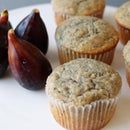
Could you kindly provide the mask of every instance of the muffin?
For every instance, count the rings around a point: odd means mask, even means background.
[[[123,54],[125,62],[126,75],[129,86],[130,86],[130,40],[125,46],[123,50]]]
[[[55,37],[58,49],[60,63],[62,64],[71,60],[78,58],[90,58],[102,61],[108,64],[111,64],[113,60],[115,49],[119,40],[118,34],[114,28],[108,23],[105,21],[95,17],[87,16],[76,16],[67,20],[60,25],[56,30]]]
[[[103,17],[103,14],[105,6],[105,0],[81,0],[83,1],[79,0],[52,0],[52,4],[55,15],[55,20],[58,26],[60,24],[65,20],[71,17],[76,16],[93,16],[101,18]]]
[[[109,122],[113,115],[115,111],[117,104],[118,97],[121,87],[121,79],[119,75],[113,68],[108,65],[98,61],[91,59],[84,58],[80,58],[75,60],[74,60],[59,66],[52,73],[48,78],[47,81],[46,88],[46,92],[49,98],[50,105],[50,109],[55,119],[60,125],[69,130],[97,130],[103,127]]]
[[[119,29],[120,39],[124,45],[125,44],[129,41],[127,40],[130,40],[130,1],[127,2],[120,7],[119,8],[117,11],[115,16],[117,24]]]

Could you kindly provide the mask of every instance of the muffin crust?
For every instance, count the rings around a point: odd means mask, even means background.
[[[127,2],[120,7],[119,8],[116,13],[115,17],[118,22],[123,26],[125,26],[125,27],[130,29],[130,1]]]
[[[74,51],[84,53],[94,54],[102,52],[107,51],[112,48],[116,46],[119,40],[118,35],[114,28],[109,24],[103,20],[99,19],[95,17],[85,16],[76,16],[72,18],[71,18],[63,23],[57,28],[56,33],[56,40],[57,44],[66,48],[68,48]]]
[[[80,59],[74,60],[64,64],[56,68],[50,76],[49,76],[47,80],[46,91],[49,96],[68,104],[73,105],[80,106],[84,105],[89,104],[92,102],[102,99],[107,99],[116,97],[118,95],[121,85],[121,79],[118,73],[114,71],[111,67],[101,62],[90,59],[82,58]]]
[[[123,55],[126,63],[130,65],[130,40],[125,46],[123,51]]]

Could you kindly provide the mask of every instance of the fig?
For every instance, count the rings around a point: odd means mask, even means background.
[[[17,37],[14,31],[14,30],[10,29],[8,33],[8,39],[9,43],[8,52],[9,65],[12,72],[12,74],[17,81],[18,81],[20,85],[27,89],[32,90],[38,90],[44,88],[46,81],[47,78],[52,71],[52,68],[50,63],[40,50],[30,43],[24,40]]]
[[[31,43],[41,50],[44,53],[42,54],[46,54],[48,49],[48,35],[46,27],[40,15],[40,13],[38,9],[34,9],[31,13],[22,20],[15,29],[15,32],[18,37]]]
[[[0,14],[0,77],[1,79],[4,75],[7,69],[8,65],[8,40],[7,36],[8,34],[8,30],[12,28],[12,27],[9,21],[8,20],[8,12],[7,10],[3,10]]]

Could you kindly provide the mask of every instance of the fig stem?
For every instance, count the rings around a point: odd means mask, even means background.
[[[13,29],[10,29],[8,32],[8,39],[11,41],[12,37],[14,40],[16,38],[15,33]],[[9,42],[9,44],[12,43],[12,42]]]
[[[32,12],[37,13],[39,13],[39,10],[37,9],[33,9]]]
[[[11,29],[7,32],[10,34],[15,34],[14,30],[12,29]]]
[[[9,10],[5,9],[1,12],[1,17],[9,16],[8,15],[8,11]]]
[[[3,10],[0,14],[0,23],[3,24],[7,24],[8,22],[8,10],[4,9],[6,10]]]

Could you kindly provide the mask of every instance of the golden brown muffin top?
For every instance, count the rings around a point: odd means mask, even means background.
[[[67,14],[71,16],[76,15],[90,15],[95,12],[102,10],[105,6],[105,0],[52,0],[52,2],[53,8],[55,12],[63,14]]]
[[[76,16],[74,17],[69,19],[64,22],[57,28],[56,33],[56,40],[57,44],[63,47],[68,48],[74,51],[83,53],[87,53],[91,54],[98,53],[102,52],[107,51],[112,48],[116,46],[118,42],[119,38],[118,39],[118,34],[114,28],[108,23],[105,21],[95,17],[85,16]]]
[[[81,106],[92,103],[92,102],[97,101],[101,99],[108,99],[113,98],[117,96],[120,90],[121,86],[121,78],[119,75],[113,68],[106,64],[92,59],[80,58],[82,59],[77,59],[64,64],[56,68],[48,78],[47,80],[46,89],[47,94],[51,97],[58,100],[71,105]]]
[[[119,23],[120,24],[124,26],[125,26],[125,27],[130,29],[130,1],[129,1],[125,3],[120,7],[119,8],[116,13],[115,17],[116,19]]]

